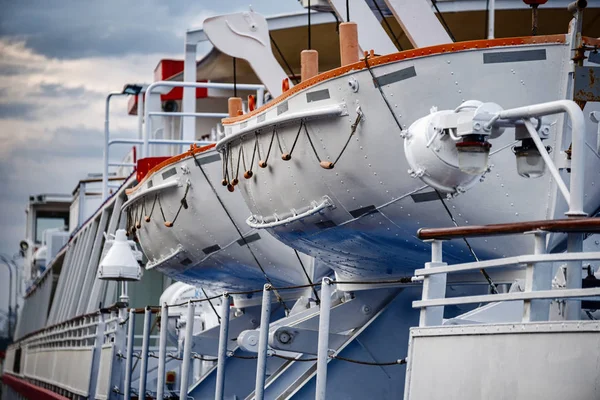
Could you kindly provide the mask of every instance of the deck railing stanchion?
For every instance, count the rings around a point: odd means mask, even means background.
[[[266,370],[267,359],[268,339],[270,319],[271,309],[271,284],[265,284],[264,286],[262,304],[260,328],[259,334],[258,353],[256,378],[255,393],[255,400],[262,400],[264,397],[264,390]]]
[[[437,275],[425,276],[423,282],[422,295],[422,299],[425,300],[445,297],[446,289],[446,282],[447,278],[446,274],[439,274]],[[421,309],[419,326],[431,326],[442,325],[443,320],[444,306],[437,307],[425,307]],[[425,264],[425,269],[448,265],[442,261],[442,241],[438,240],[430,240],[432,253],[431,262]]]
[[[135,315],[135,310],[131,308],[129,312],[128,323],[127,345],[126,352],[125,372],[124,389],[124,400],[130,400],[131,384],[132,365],[134,341]]]
[[[191,353],[194,325],[194,307],[192,302],[188,300],[187,319],[186,324],[185,339],[183,353],[183,358],[181,370],[180,387],[180,400],[187,400],[191,359]]]
[[[566,289],[582,289],[582,261],[573,261],[566,264]],[[577,320],[581,319],[581,300],[569,299],[571,300],[566,300],[564,318],[566,320]],[[583,252],[583,235],[580,233],[569,233],[567,237],[567,253]]]
[[[217,374],[216,381],[215,400],[223,400],[224,396],[224,384],[225,368],[227,355],[228,333],[229,327],[230,305],[229,294],[224,292],[221,307],[221,321],[218,351]]]
[[[163,399],[164,393],[165,373],[167,338],[168,314],[168,307],[166,303],[163,303],[161,310],[159,344],[158,367],[157,384],[156,394],[157,399]]]
[[[552,276],[551,275],[552,269],[545,265],[538,263],[528,263],[526,267],[525,284],[525,292],[530,292],[542,290],[547,290],[551,289]],[[547,321],[549,317],[549,304],[548,300],[524,300],[523,322],[538,321]],[[534,254],[538,255],[546,253],[546,238],[547,232],[539,231],[534,232]]]
[[[152,312],[150,308],[151,307],[147,307],[144,314],[144,321],[142,341],[141,358],[140,370],[139,387],[139,392],[138,396],[141,398],[145,398],[146,388],[146,384],[148,365],[148,353],[150,337],[151,324]]]
[[[316,392],[315,400],[326,400],[327,372],[327,367],[329,356],[329,337],[331,302],[332,280],[326,277],[322,279],[321,292],[321,298],[319,320],[318,345],[317,360]]]

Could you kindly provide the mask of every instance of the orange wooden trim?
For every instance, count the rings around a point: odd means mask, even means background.
[[[587,45],[600,47],[600,38],[582,37],[582,40],[583,44]]]
[[[439,45],[403,51],[387,55],[375,57],[369,60],[369,66],[377,66],[397,61],[409,59],[424,56],[481,48],[497,47],[532,44],[555,43],[566,43],[566,35],[562,34],[553,35],[479,40],[469,41]],[[246,120],[257,114],[266,110],[283,101],[294,94],[302,90],[321,82],[344,74],[353,70],[361,70],[366,68],[364,60],[341,67],[322,73],[295,86],[272,101],[249,113],[239,116],[222,119],[222,124],[227,125]]]
[[[185,158],[189,157],[193,154],[201,153],[214,148],[217,144],[211,144],[209,145],[200,147],[195,145],[192,145],[189,150],[181,154],[172,157],[166,160],[150,169],[142,181],[138,183],[135,187],[126,190],[126,193],[128,196],[136,191],[141,187],[143,183],[157,172],[167,166],[175,163]]]

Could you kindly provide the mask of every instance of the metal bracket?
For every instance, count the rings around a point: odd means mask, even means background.
[[[242,331],[258,328],[260,317],[260,307],[250,309],[246,309],[244,314],[240,316],[230,319],[229,325],[227,351],[235,351],[238,347],[237,341],[231,339],[237,338]],[[220,329],[220,324],[193,336],[192,344],[192,351],[199,354],[210,356],[217,356],[218,352]]]
[[[283,326],[270,332],[269,339],[272,348],[279,350],[288,351],[306,354],[317,354],[318,331],[293,327]],[[341,334],[329,333],[329,347],[336,349],[351,337],[350,336]]]

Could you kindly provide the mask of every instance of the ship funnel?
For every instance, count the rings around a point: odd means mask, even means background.
[[[112,242],[112,245],[100,263],[98,271],[97,278],[103,280],[130,281],[140,281],[142,274],[141,269],[131,247],[130,241],[126,240],[126,230],[120,229],[116,231],[115,238]]]

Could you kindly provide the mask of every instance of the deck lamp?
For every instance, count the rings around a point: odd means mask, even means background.
[[[126,84],[123,88],[122,93],[128,95],[138,95],[140,92],[144,91],[147,86],[148,85],[132,84]]]
[[[484,138],[477,135],[472,135],[473,137],[468,136],[456,144],[456,148],[458,155],[458,164],[461,171],[471,175],[478,175],[482,174],[487,170],[489,155],[491,144],[484,139]]]
[[[140,266],[132,248],[132,244],[127,239],[125,229],[119,229],[116,232],[112,245],[100,263],[98,270],[97,278],[103,280],[128,281],[140,281],[142,274]]]

